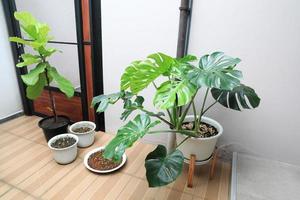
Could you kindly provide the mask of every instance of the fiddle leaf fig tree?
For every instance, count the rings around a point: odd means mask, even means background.
[[[116,93],[108,95],[101,95],[94,98],[92,105],[96,107],[97,112],[104,112],[109,104],[114,104],[120,100],[123,101],[124,112],[122,114],[121,119],[126,120],[135,110],[140,112],[135,118],[119,129],[117,134],[109,143],[106,147],[104,155],[107,159],[119,160],[126,149],[132,146],[134,142],[141,138],[145,135],[166,132],[182,134],[188,136],[168,153],[165,147],[160,145],[145,158],[146,176],[150,187],[164,186],[174,181],[181,174],[184,158],[178,147],[184,143],[189,137],[198,137],[200,133],[198,128],[201,123],[201,117],[218,102],[224,107],[236,110],[255,108],[259,106],[260,99],[253,89],[241,83],[242,72],[236,69],[237,64],[242,60],[238,58],[229,57],[222,52],[215,52],[211,54],[202,56],[199,60],[196,56],[190,55],[178,59],[161,53],[150,54],[146,59],[132,62],[125,70],[121,78],[120,91]],[[155,87],[156,92],[153,98],[153,105],[162,112],[155,113],[147,109],[143,106],[144,99],[139,93],[151,86]],[[194,126],[193,130],[188,130],[181,128],[187,114],[191,107],[194,115]],[[202,88],[205,92],[202,105],[198,106],[194,103],[195,96]],[[151,130],[151,128],[158,124],[158,120],[166,124],[171,128],[164,130]],[[207,99],[209,92],[215,101],[211,105],[206,105]],[[155,122],[150,120],[154,118],[158,119]]]
[[[28,98],[33,100],[40,96],[45,86],[50,86],[50,83],[54,81],[58,86],[59,89],[69,98],[74,95],[74,88],[71,82],[61,75],[54,66],[53,66],[48,62],[48,58],[54,53],[58,51],[57,49],[47,47],[48,41],[53,38],[48,35],[50,30],[49,26],[46,24],[38,22],[29,12],[15,12],[14,15],[16,20],[18,20],[21,28],[26,35],[30,38],[27,40],[17,37],[10,37],[9,40],[16,43],[30,47],[33,49],[33,54],[25,53],[21,55],[20,61],[17,65],[17,67],[25,67],[31,65],[35,66],[28,73],[21,76],[22,80],[27,86],[26,91],[26,95]],[[54,99],[51,90],[47,90],[49,91],[49,96],[55,121],[56,121],[57,117]]]

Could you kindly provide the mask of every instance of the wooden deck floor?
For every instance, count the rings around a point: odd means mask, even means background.
[[[157,188],[149,188],[145,179],[144,159],[148,152],[154,149],[154,146],[147,144],[139,143],[127,151],[128,161],[126,165],[119,171],[115,173],[107,175],[100,175],[94,174],[85,169],[82,162],[85,153],[91,149],[105,144],[111,137],[111,135],[99,132],[96,137],[96,141],[91,147],[83,149],[79,149],[79,155],[75,162],[68,165],[59,165],[53,160],[50,149],[49,150],[41,131],[37,126],[38,117],[27,117],[23,116],[0,125],[0,199],[11,199],[15,200],[22,199],[69,199],[73,200],[78,199],[95,199],[100,200],[105,199],[112,200],[116,199],[125,200],[157,199],[158,200],[166,199],[173,200],[227,200],[228,196],[230,173],[230,164],[222,161],[218,161],[214,180],[209,180],[208,175],[208,165],[196,168],[193,188],[186,187],[187,166],[176,182],[165,187]]]

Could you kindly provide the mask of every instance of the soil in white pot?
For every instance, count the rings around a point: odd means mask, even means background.
[[[51,143],[51,147],[59,149],[65,148],[71,146],[76,143],[76,140],[72,137],[67,137],[69,136],[61,138],[60,138]]]
[[[204,122],[201,122],[200,126],[198,128],[198,138],[208,138],[217,135],[218,133],[217,129],[213,126]],[[194,130],[194,122],[186,122],[182,124],[182,129],[185,130]]]
[[[74,132],[79,133],[85,133],[91,131],[92,129],[88,127],[81,127],[77,128],[71,130]]]
[[[92,154],[90,156],[88,159],[88,165],[92,168],[98,170],[109,170],[113,169],[117,167],[122,163],[122,159],[120,161],[116,162],[113,161],[105,158],[103,156],[104,151],[102,150],[103,151],[99,151]]]

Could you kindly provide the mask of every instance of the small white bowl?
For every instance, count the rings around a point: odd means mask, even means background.
[[[120,165],[119,165],[115,168],[108,170],[98,170],[91,168],[88,164],[88,159],[92,154],[101,150],[105,149],[105,146],[103,146],[92,150],[85,155],[84,160],[84,164],[86,168],[93,172],[98,173],[109,173],[115,171],[119,169],[126,163],[127,157],[125,153],[124,153],[122,157],[122,161]]]
[[[76,159],[77,155],[77,144],[79,140],[79,139],[76,135],[67,133],[65,134],[61,134],[54,137],[49,140],[48,143],[49,148],[52,150],[55,161],[60,164],[68,164],[72,162]],[[68,147],[64,148],[55,148],[51,146],[52,143],[58,139],[59,139],[64,137],[71,137],[75,139],[76,141],[74,144]]]
[[[79,137],[78,147],[87,147],[93,144],[95,139],[95,131],[96,127],[95,123],[88,121],[82,121],[72,124],[69,128],[69,132]],[[87,127],[91,129],[90,131],[83,133],[79,133],[72,131],[75,129],[81,127]]]

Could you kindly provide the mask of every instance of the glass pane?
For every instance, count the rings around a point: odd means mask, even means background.
[[[74,0],[53,0],[49,1],[41,0],[16,0],[16,6],[18,11],[28,11],[34,15],[39,21],[46,23],[50,26],[51,30],[50,36],[54,36],[55,41],[73,42],[77,42],[76,31],[76,25],[74,5]]]

